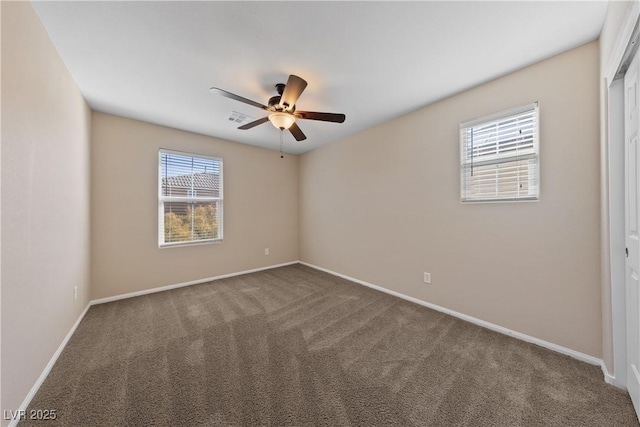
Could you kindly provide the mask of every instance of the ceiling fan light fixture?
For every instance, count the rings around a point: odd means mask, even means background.
[[[280,83],[276,84],[276,90],[279,94],[270,98],[267,105],[260,103],[226,91],[216,87],[212,87],[210,91],[230,99],[267,111],[268,115],[238,127],[241,130],[247,130],[270,121],[276,129],[281,130],[281,138],[283,130],[288,130],[297,141],[302,141],[306,139],[305,135],[298,125],[296,119],[311,120],[339,123],[343,123],[346,117],[344,114],[320,112],[304,111],[296,110],[296,102],[308,84],[304,79],[290,74],[286,84]]]
[[[282,112],[274,112],[268,116],[271,123],[278,129],[289,129],[295,122],[295,117],[290,114]]]

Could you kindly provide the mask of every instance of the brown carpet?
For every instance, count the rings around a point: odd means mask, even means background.
[[[23,422],[19,425],[114,426],[536,426],[638,426],[628,395],[604,383],[600,369],[534,345],[528,344],[403,300],[300,265],[295,265],[91,307],[29,408],[58,410],[56,422]]]

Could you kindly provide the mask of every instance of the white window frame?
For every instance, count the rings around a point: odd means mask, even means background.
[[[177,151],[166,149],[159,149],[158,154],[158,163],[157,165],[158,177],[158,246],[161,248],[198,245],[223,242],[223,237],[224,224],[223,217],[223,193],[224,183],[223,174],[223,159],[218,157]],[[208,159],[218,161],[220,165],[219,182],[219,197],[204,197],[200,196],[190,197],[162,196],[162,154],[177,155],[188,157]],[[195,202],[216,202],[218,217],[218,237],[211,239],[205,239],[190,241],[170,242],[168,243],[164,242],[164,202],[181,202],[192,203]]]
[[[508,109],[461,123],[459,135],[460,159],[460,197],[461,203],[484,203],[505,202],[538,201],[540,198],[540,155],[539,132],[540,125],[539,118],[539,108],[538,101],[534,103]],[[535,169],[534,173],[529,175],[529,184],[528,188],[533,188],[533,193],[531,194],[515,197],[506,195],[501,197],[500,195],[493,197],[470,197],[468,193],[468,182],[465,178],[467,169],[474,165],[480,166],[497,165],[511,161],[522,159],[518,154],[508,157],[503,157],[492,159],[484,159],[476,163],[470,160],[465,157],[465,151],[467,148],[467,143],[464,131],[471,127],[478,127],[489,124],[492,122],[518,115],[532,110],[535,122],[533,137],[533,154],[526,155],[533,161],[532,165]]]

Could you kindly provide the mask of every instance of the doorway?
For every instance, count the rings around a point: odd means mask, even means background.
[[[638,21],[627,21],[626,29],[628,36],[626,44],[619,43],[617,62],[612,61],[603,84],[608,128],[604,129],[608,136],[608,150],[603,152],[604,166],[608,171],[608,197],[604,203],[608,203],[606,212],[608,219],[608,238],[604,240],[604,249],[609,249],[611,289],[611,307],[613,338],[613,360],[615,372],[614,384],[620,388],[628,390],[637,413],[640,414],[640,223],[640,62],[637,52],[639,43]]]
[[[640,67],[638,52],[634,52],[630,63],[624,77],[624,147],[625,168],[624,172],[625,180],[625,285],[626,317],[626,386],[637,413],[640,414],[640,265],[640,150],[639,142],[640,122]]]

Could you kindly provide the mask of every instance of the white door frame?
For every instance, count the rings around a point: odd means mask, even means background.
[[[616,75],[621,66],[640,13],[638,2],[634,2],[633,6],[620,32],[609,61],[604,68],[603,90],[600,92],[603,97],[605,125],[601,131],[604,136],[601,152],[601,185],[602,261],[603,281],[611,281],[611,295],[603,295],[603,301],[611,301],[612,331],[614,370],[613,375],[608,373],[605,365],[605,375],[609,375],[608,380],[618,387],[626,390],[626,313],[625,290],[625,234],[624,151],[624,85],[622,79],[615,80]]]
[[[625,271],[626,267],[625,250],[625,192],[624,119],[624,86],[623,79],[618,79],[609,86],[609,150],[608,154],[609,172],[609,252],[610,262],[612,335],[614,364],[614,385],[620,388],[626,389],[626,324]]]

